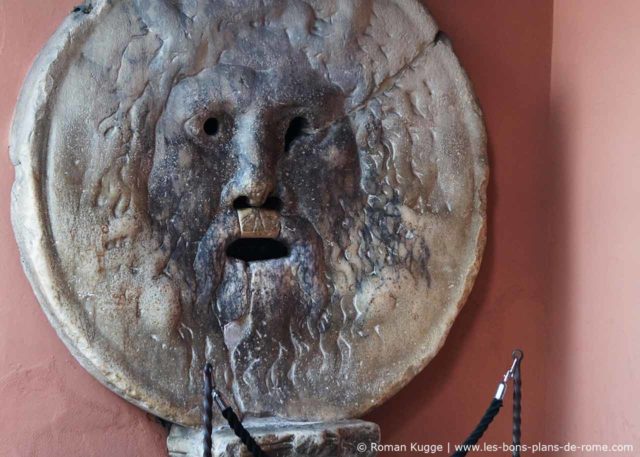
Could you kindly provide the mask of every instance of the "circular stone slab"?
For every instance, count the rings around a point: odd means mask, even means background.
[[[485,239],[485,193],[488,171],[482,117],[466,76],[431,17],[416,0],[364,0],[176,1],[96,1],[92,9],[72,13],[40,54],[22,91],[12,131],[11,154],[16,170],[12,211],[13,223],[28,276],[51,323],[82,365],[112,390],[154,414],[185,425],[198,424],[202,367],[206,359],[214,363],[216,383],[230,402],[247,415],[322,421],[361,415],[394,394],[436,355],[473,284]]]

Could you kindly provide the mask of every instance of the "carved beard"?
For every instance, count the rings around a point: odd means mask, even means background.
[[[300,218],[281,216],[281,238],[291,250],[287,257],[258,262],[247,262],[227,257],[225,247],[240,234],[234,212],[225,212],[215,218],[199,245],[194,264],[197,288],[197,308],[211,310],[211,332],[221,332],[233,378],[232,387],[236,402],[242,411],[254,414],[262,414],[257,405],[266,403],[290,401],[296,397],[296,385],[300,369],[306,374],[310,355],[319,353],[319,337],[324,330],[322,314],[327,307],[328,298],[322,240],[309,222]]]
[[[362,193],[350,206],[333,205],[336,211],[316,221],[322,229],[302,217],[281,216],[281,236],[291,248],[289,257],[250,264],[227,257],[225,250],[229,243],[240,236],[238,217],[234,210],[224,210],[217,213],[199,243],[185,242],[178,231],[157,226],[158,233],[172,239],[167,269],[174,285],[180,289],[182,309],[179,332],[189,356],[189,378],[195,390],[205,360],[217,361],[215,368],[216,384],[233,400],[243,413],[258,416],[286,402],[292,418],[308,396],[317,396],[316,385],[329,377],[341,376],[358,367],[351,355],[353,342],[371,336],[371,318],[366,311],[356,309],[353,301],[364,279],[377,276],[383,268],[391,269],[399,275],[408,268],[413,277],[428,277],[429,250],[424,239],[407,228],[400,215],[397,197],[378,195],[376,201],[385,203],[374,207],[366,204],[370,195]]]

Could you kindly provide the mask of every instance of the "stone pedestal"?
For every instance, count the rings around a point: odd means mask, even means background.
[[[350,420],[330,422],[291,422],[273,419],[254,419],[243,422],[243,424],[262,448],[271,457],[372,457],[377,454],[372,449],[372,443],[380,443],[380,428],[374,423],[357,420]],[[173,425],[167,443],[170,457],[200,457],[202,453],[203,430]],[[212,457],[251,457],[250,453],[228,426],[213,431]]]

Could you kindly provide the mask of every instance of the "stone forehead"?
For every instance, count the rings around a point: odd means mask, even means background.
[[[220,63],[210,68],[204,69],[196,75],[184,78],[172,89],[168,105],[175,110],[175,115],[186,115],[206,102],[218,102],[223,107],[234,109],[241,108],[251,105],[270,105],[281,108],[300,106],[316,107],[325,104],[330,100],[344,98],[338,87],[334,86],[319,73],[309,67],[291,66],[278,67],[260,71],[245,65]]]
[[[423,7],[413,0],[386,1],[374,0],[355,0],[305,1],[301,0],[241,1],[219,1],[159,3],[141,1],[133,2],[136,13],[140,15],[144,27],[156,32],[168,49],[166,63],[182,66],[182,76],[188,76],[219,63],[238,64],[261,70],[309,66],[350,95],[353,107],[359,104],[389,78],[404,70],[426,51],[436,36],[437,26]]]

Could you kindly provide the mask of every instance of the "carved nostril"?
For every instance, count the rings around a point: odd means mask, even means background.
[[[265,201],[259,208],[270,210],[279,211],[281,210],[283,205],[282,201],[279,197],[275,196],[269,196]],[[240,196],[234,200],[233,204],[233,208],[237,210],[250,208],[254,207],[247,196]]]
[[[276,196],[269,196],[265,202],[262,206],[263,209],[267,209],[276,211],[280,211],[282,208],[283,204],[281,199]]]
[[[237,210],[242,209],[250,208],[251,206],[249,200],[249,198],[245,196],[241,196],[241,197],[236,198],[233,203],[233,208]]]

